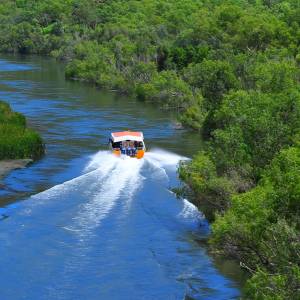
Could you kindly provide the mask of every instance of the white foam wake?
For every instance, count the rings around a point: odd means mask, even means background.
[[[187,160],[188,158],[163,150],[159,149],[155,149],[150,152],[146,152],[145,156],[145,160],[150,166],[152,170],[151,171],[152,177],[158,179],[164,179],[168,180],[169,179],[168,175],[167,170],[172,170],[170,171],[176,172],[176,169],[179,164],[179,162],[183,160]]]
[[[84,168],[84,174],[73,179],[67,181],[61,184],[59,184],[45,191],[30,197],[35,200],[32,204],[32,206],[37,205],[41,202],[43,202],[48,199],[57,200],[62,199],[65,194],[69,194],[77,191],[80,193],[89,192],[87,191],[93,192],[92,187],[99,184],[116,165],[118,163],[118,159],[110,154],[110,156],[107,151],[99,151],[96,155],[92,156],[90,161],[88,165]],[[104,157],[101,160],[100,157]]]
[[[99,151],[91,157],[89,162],[83,170],[84,174],[80,176],[34,196],[31,207],[26,211],[30,213],[33,207],[46,202],[61,201],[69,201],[69,206],[74,213],[71,220],[63,227],[67,230],[77,233],[80,239],[86,239],[92,234],[94,229],[100,225],[104,218],[106,218],[115,206],[118,201],[123,201],[121,204],[125,210],[129,210],[136,191],[141,185],[144,178],[141,174],[142,167],[146,162],[150,168],[145,176],[155,178],[155,180],[160,180],[161,176],[168,178],[167,170],[171,168],[174,171],[181,160],[185,160],[188,158],[172,153],[158,149],[145,154],[145,158],[140,160],[124,157],[120,158],[112,155],[110,151]],[[199,211],[191,204],[184,200],[182,213],[177,217],[184,219],[194,219],[199,217]],[[80,199],[75,200],[76,196]]]
[[[145,157],[146,160],[157,167],[161,168],[170,167],[176,168],[181,160],[188,160],[188,158],[183,156],[178,155],[164,150],[158,149],[153,149],[155,150],[151,150],[151,152],[146,152]]]
[[[140,183],[138,179],[139,177],[140,170],[143,164],[143,160],[138,160],[127,157],[123,158],[117,158],[112,156],[111,154],[107,156],[101,151],[95,155],[85,170],[98,167],[98,170],[105,172],[105,176],[99,182],[94,182],[92,186],[87,188],[96,190],[98,191],[87,202],[82,204],[78,213],[73,219],[75,224],[71,226],[71,230],[78,232],[81,238],[87,238],[92,231],[94,229],[99,226],[101,222],[109,213],[113,208],[120,197],[124,194],[124,198],[132,198]]]
[[[183,208],[179,215],[178,215],[180,218],[192,220],[199,220],[204,218],[203,214],[197,209],[198,208],[186,199],[183,199]]]
[[[84,172],[89,172],[97,169],[104,170],[111,167],[112,165],[114,166],[118,163],[120,162],[120,158],[117,157],[113,155],[112,154],[110,151],[98,151],[98,152],[90,157],[90,160],[84,169]]]

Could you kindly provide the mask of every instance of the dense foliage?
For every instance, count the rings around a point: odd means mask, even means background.
[[[49,54],[67,61],[66,75],[71,78],[88,81],[104,88],[113,89],[136,96],[140,101],[151,101],[164,108],[176,110],[182,123],[198,131],[206,143],[205,150],[197,154],[191,162],[182,164],[179,172],[182,179],[192,188],[199,204],[209,203],[209,214],[212,220],[216,211],[218,215],[213,227],[212,244],[214,248],[240,259],[243,264],[253,275],[246,288],[246,297],[260,299],[300,299],[299,221],[300,189],[299,177],[300,97],[299,80],[300,50],[300,4],[298,0],[241,0],[237,1],[203,0],[128,0],[53,0],[49,1],[33,0],[4,1],[0,5],[0,52]]]
[[[299,237],[300,221],[300,146],[295,146],[283,150],[274,158],[269,167],[263,174],[258,186],[245,193],[233,196],[231,206],[224,216],[218,216],[213,226],[214,233],[212,243],[222,247],[224,253],[237,257],[246,264],[249,270],[255,270],[259,265],[259,270],[248,283],[246,291],[249,298],[268,299],[300,299],[300,241]]]
[[[34,131],[26,127],[26,120],[24,116],[19,113],[13,112],[8,104],[4,102],[0,101],[0,159],[31,158],[36,159],[44,153],[44,148],[42,140],[38,134]]]

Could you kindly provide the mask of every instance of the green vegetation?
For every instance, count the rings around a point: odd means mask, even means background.
[[[300,147],[291,147],[281,151],[274,159],[263,174],[259,184],[251,190],[245,193],[233,196],[230,209],[223,216],[219,215],[213,225],[213,231],[212,244],[222,249],[223,253],[237,257],[246,264],[248,269],[253,271],[254,275],[247,284],[246,289],[247,296],[251,299],[300,299],[300,241],[299,237],[300,219]]]
[[[248,271],[254,274],[246,285],[246,297],[253,299],[299,299],[300,281],[299,237],[300,231],[299,215],[300,199],[299,165],[300,109],[299,69],[300,63],[300,5],[298,0],[241,0],[237,1],[203,0],[139,0],[97,0],[20,0],[1,2],[0,7],[0,52],[48,54],[67,62],[66,77],[91,82],[103,88],[112,89],[135,96],[141,101],[151,101],[163,108],[176,110],[182,123],[186,126],[197,130],[206,143],[205,149],[196,155],[192,161],[181,165],[179,175],[194,192],[196,201],[200,205],[210,203],[206,213],[214,221],[211,242],[212,247],[222,253],[239,259]]]
[[[20,114],[12,111],[7,103],[0,101],[0,159],[30,158],[34,159],[40,157],[44,152],[44,148],[42,140],[38,134],[34,131],[30,129],[26,128],[26,120],[24,116]]]

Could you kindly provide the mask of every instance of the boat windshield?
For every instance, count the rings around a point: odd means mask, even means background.
[[[143,142],[136,141],[130,140],[125,140],[127,141],[117,142],[111,142],[112,146],[112,148],[117,149],[129,149],[127,148],[134,149],[139,149],[139,150],[144,148]]]

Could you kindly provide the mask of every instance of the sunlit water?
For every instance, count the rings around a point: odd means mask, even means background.
[[[5,181],[7,188],[1,191],[3,205],[0,211],[2,218],[0,225],[0,299],[183,299],[188,296],[194,299],[236,299],[240,295],[236,283],[220,273],[212,261],[197,241],[208,235],[209,227],[203,215],[186,199],[177,199],[169,189],[179,185],[175,168],[181,160],[187,159],[199,145],[195,136],[183,131],[175,131],[171,122],[172,116],[151,107],[102,93],[96,89],[79,84],[65,82],[60,67],[51,60],[36,58],[28,58],[24,61],[10,58],[0,61],[0,98],[10,102],[13,108],[27,114],[30,124],[42,133],[47,145],[47,153],[44,158],[27,169],[14,171]],[[106,139],[110,131],[128,128],[143,130],[150,149],[142,160],[125,157],[119,158],[104,150]]]

